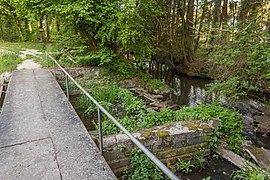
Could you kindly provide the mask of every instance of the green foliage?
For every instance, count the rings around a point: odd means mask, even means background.
[[[209,142],[209,146],[214,149],[217,148],[220,139],[225,139],[228,144],[229,148],[238,153],[240,152],[243,137],[241,134],[243,127],[242,119],[241,115],[234,111],[215,104],[200,105],[196,107],[185,107],[179,110],[175,111],[168,109],[164,109],[160,111],[152,111],[148,112],[144,102],[140,99],[136,97],[128,90],[119,87],[114,82],[110,85],[106,84],[101,85],[93,81],[92,82],[85,84],[84,87],[92,92],[93,97],[99,101],[108,111],[114,115],[117,115],[116,112],[120,112],[119,121],[127,130],[132,131],[139,130],[175,121],[188,120],[203,120],[201,121],[215,120],[219,121],[219,127],[212,133],[212,137]],[[113,122],[105,118],[103,122],[103,130],[105,134],[112,134],[120,131]],[[96,106],[88,100],[86,96],[81,96],[80,103],[85,108],[87,113],[92,113],[96,111]],[[203,159],[199,159],[202,163],[199,164],[203,165]]]
[[[215,93],[216,97],[216,100],[222,100],[222,98],[227,97],[229,101],[230,100],[236,100],[243,96],[247,95],[248,91],[251,90],[258,90],[258,88],[251,86],[248,81],[244,81],[243,82],[242,77],[236,76],[223,81],[216,80],[215,82],[209,84],[208,87],[207,93],[210,94]]]
[[[201,179],[204,180],[211,180],[211,177],[209,175],[208,177]]]
[[[91,50],[99,52],[105,50],[111,51],[118,56],[121,57],[125,54],[131,52],[133,53],[137,61],[142,61],[149,60],[155,49],[153,48],[152,44],[153,36],[151,32],[150,26],[153,22],[148,19],[152,16],[162,14],[158,4],[155,0],[145,1],[140,2],[140,7],[133,1],[126,0],[122,1],[108,1],[76,0],[72,2],[65,0],[60,2],[55,2],[46,8],[47,11],[56,13],[69,22],[73,22],[73,24],[80,33],[80,34],[86,41]],[[98,58],[111,59],[103,55],[97,54]]]
[[[116,56],[110,49],[106,49],[104,48],[99,51],[95,51],[91,52],[87,55],[85,55],[77,57],[77,58],[82,66],[97,65],[101,66],[105,64],[111,64],[113,60]]]
[[[178,159],[178,161],[175,166],[176,166],[176,168],[177,170],[187,174],[188,173],[192,171],[191,167],[193,167],[193,164],[192,166],[190,159],[189,161],[185,161],[181,159]]]
[[[125,146],[124,144],[120,144],[118,145],[120,152],[124,152],[126,147]]]
[[[200,169],[204,169],[207,163],[207,159],[205,157],[206,152],[205,154],[205,149],[204,147],[200,147],[196,153],[194,159],[195,159],[195,163],[198,164],[198,167],[199,165]]]
[[[205,157],[205,150],[204,146],[201,146],[195,154],[195,155],[192,159],[192,160],[187,161],[181,160],[183,159],[178,158],[178,162],[173,166],[175,167],[177,171],[180,171],[184,173],[188,173],[192,171],[191,167],[199,167],[200,169],[204,169],[207,163],[207,159]]]
[[[146,108],[145,106],[145,102],[132,94],[129,90],[121,88],[119,91],[119,99],[121,103],[123,109],[127,115],[134,115],[142,113],[144,113]]]
[[[235,171],[232,175],[232,179],[235,180],[265,180],[269,180],[270,178],[270,170],[264,170],[257,166],[253,165],[248,165],[243,169]]]
[[[190,108],[191,107],[185,107],[177,111],[176,112],[176,119],[181,120],[205,120],[203,121],[212,120],[217,120],[219,121],[219,125],[211,135],[212,135],[212,137],[209,142],[209,146],[212,148],[217,148],[219,140],[221,139],[225,139],[228,144],[229,148],[233,150],[237,153],[240,153],[242,141],[243,141],[243,137],[241,133],[243,129],[243,124],[241,115],[235,111],[228,109],[214,103],[215,104],[208,104]]]
[[[0,74],[4,72],[11,72],[15,69],[16,69],[17,64],[21,63],[22,61],[22,59],[20,58],[13,52],[0,49]]]
[[[164,109],[158,112],[156,111],[152,111],[148,113],[141,117],[143,122],[144,122],[146,128],[148,128],[159,125],[162,125],[169,122],[175,121],[175,112],[172,110],[168,109]]]
[[[131,171],[129,175],[128,179],[133,180],[144,180],[146,179],[160,180],[164,179],[162,171],[155,165],[152,162],[145,154],[142,154],[141,150],[140,150],[136,148],[132,150],[131,155]]]
[[[261,28],[258,24],[254,22],[250,22],[249,24],[245,24],[239,23],[238,26],[245,27],[242,31],[237,31],[235,35],[237,37],[234,41],[230,41],[226,44],[219,45],[215,45],[212,47],[216,50],[211,53],[209,57],[215,60],[211,59],[211,61],[217,64],[216,68],[218,68],[217,79],[214,83],[210,84],[209,92],[216,92],[219,98],[225,96],[232,100],[238,99],[240,96],[244,96],[251,90],[255,90],[255,91],[267,89],[269,85],[269,81],[265,77],[265,75],[270,73],[270,43],[267,39],[270,37],[269,33]]]
[[[151,88],[154,90],[163,90],[161,91],[166,90],[167,90],[167,85],[166,87],[165,82],[158,79],[150,79],[149,82],[151,84]]]
[[[137,75],[138,73],[138,71],[135,66],[134,66],[127,60],[120,58],[115,58],[113,62],[103,63],[102,66],[103,67],[109,72],[107,73],[113,75],[111,76],[115,76],[119,79],[126,79],[131,78]]]

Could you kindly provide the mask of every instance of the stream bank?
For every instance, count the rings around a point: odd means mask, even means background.
[[[152,99],[157,99],[162,102],[169,102],[174,105],[179,100],[178,108],[183,105],[190,106],[197,106],[198,104],[202,104],[211,100],[211,98],[215,98],[213,94],[210,99],[205,96],[205,87],[208,83],[202,83],[201,79],[186,77],[180,77],[173,77],[176,81],[172,84],[183,88],[174,89],[171,91],[160,93],[162,92],[153,92],[151,93],[147,92],[145,98],[151,101],[155,102],[157,101]],[[91,68],[87,70],[83,70],[84,72],[82,74],[82,69],[78,71],[74,68],[69,71],[74,75],[71,75],[77,77],[81,80],[84,79],[84,74],[86,71],[90,72],[91,76],[99,74],[96,70],[90,70]],[[253,104],[249,103],[250,107],[245,110],[248,112],[253,112],[252,109],[256,109],[252,115],[265,115],[265,113],[257,113],[258,109],[262,109],[254,105],[254,101]],[[136,95],[136,91],[138,94],[138,89],[139,89],[141,97],[144,92],[143,88],[137,88],[133,85],[127,88],[131,89]],[[92,123],[85,124],[90,132],[95,125],[95,121]],[[220,170],[221,174],[220,176],[225,177],[219,179],[226,179],[228,172]],[[96,120],[96,117],[85,117],[85,122],[91,122],[91,118]],[[77,98],[78,94],[75,96],[71,96],[71,102],[73,97]],[[200,174],[200,172],[194,172],[191,174]],[[204,82],[210,82],[206,79],[203,79]],[[175,101],[174,96],[179,98]],[[123,84],[133,84],[131,82]],[[249,115],[252,113],[247,113],[245,114]],[[234,171],[238,168],[234,167]],[[89,77],[92,78],[99,78],[97,77]],[[208,163],[211,164],[215,165],[215,163]],[[186,99],[183,101],[182,97]],[[56,72],[60,76],[60,73]],[[183,102],[187,102],[184,105]],[[241,103],[245,105],[245,102]],[[213,173],[217,173],[214,170]],[[210,166],[208,168],[212,169]],[[193,82],[194,84],[190,83]]]
[[[177,135],[177,138],[174,138],[172,134],[176,134],[174,133],[164,132],[156,134],[162,134],[162,137],[157,136],[152,140],[145,139],[148,144],[150,149],[154,146],[157,148],[153,150],[159,149],[157,153],[161,150],[163,150],[166,144],[167,150],[175,148],[183,148],[187,145],[193,145],[186,142],[191,142],[195,144],[201,144],[206,142],[207,137],[201,138],[205,136],[199,131],[194,133],[194,130],[197,126],[190,125],[190,133],[193,134],[191,139],[185,135]],[[136,82],[132,81],[127,81],[124,83],[119,83],[123,86],[127,87],[134,92],[135,95],[140,89],[140,96],[144,96],[148,102],[147,101],[148,108],[159,108],[158,111],[169,106],[165,105],[161,108],[159,102],[158,105],[154,105],[157,101],[162,102],[167,102],[163,100],[170,91],[162,91],[148,92],[142,87],[135,86]],[[123,160],[119,157],[121,153],[122,148],[129,149],[129,142],[126,142],[122,139],[119,145],[113,143],[114,141],[108,141],[114,148],[109,149],[107,153],[113,153],[107,157],[116,157],[118,158],[108,159],[109,164],[111,163],[113,168],[117,167],[114,165],[116,160],[120,160],[123,167],[118,165],[118,169],[115,170],[117,174],[121,174],[128,164],[129,164],[128,157],[130,153],[124,153],[128,156],[123,156]],[[78,104],[76,105],[77,100],[81,95],[74,89],[72,85],[70,85],[70,93],[73,94],[70,99],[82,120],[85,124],[86,127],[93,137],[96,133],[92,131],[95,126],[97,118],[96,116],[85,116],[85,113],[81,113],[87,109],[78,109]],[[71,69],[66,69],[71,75],[82,83],[87,82],[87,79],[90,78],[99,79],[99,70],[95,68],[90,68],[83,70],[82,69],[70,68]],[[183,151],[177,151],[173,151],[172,156],[166,156],[168,160],[164,159],[166,163],[171,164],[176,163],[177,158],[182,155],[177,153],[183,153]],[[184,157],[193,157],[197,152],[198,148],[194,148],[189,151],[185,152]],[[58,81],[62,84],[64,83],[64,76],[60,71],[56,70],[56,76]],[[222,171],[218,176],[222,176],[227,173]],[[191,175],[194,173],[199,173],[195,168]],[[181,143],[176,143],[175,147],[171,145],[176,142],[180,142]],[[205,148],[209,148],[207,144],[204,144]],[[178,133],[177,126],[172,129],[176,129]],[[105,136],[104,142],[108,142],[107,141]],[[110,139],[116,139],[118,138],[113,138],[107,137]],[[173,162],[169,161],[169,159],[173,159]],[[214,165],[214,163],[209,163],[209,165]],[[215,168],[213,167],[208,167],[208,164],[206,168]],[[233,170],[238,170],[235,166]],[[171,108],[180,108],[175,106]],[[197,129],[201,129],[199,125]],[[82,75],[87,72],[87,75]],[[104,145],[105,149],[108,146]],[[170,104],[171,101],[167,103]],[[164,147],[162,148],[163,143]]]

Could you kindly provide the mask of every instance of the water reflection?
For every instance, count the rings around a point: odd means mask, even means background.
[[[158,78],[163,80],[174,90],[168,94],[166,98],[181,106],[196,106],[200,104],[214,100],[216,94],[212,94],[208,96],[206,96],[206,85],[210,83],[211,81],[212,80],[193,77],[189,77],[175,74],[175,72],[169,69],[166,65],[162,65],[156,62],[147,65],[146,68],[147,72],[151,74],[154,78]]]

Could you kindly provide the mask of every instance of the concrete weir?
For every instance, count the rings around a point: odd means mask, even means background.
[[[11,78],[6,95],[0,120],[0,179],[51,179],[55,180],[60,179],[117,179],[102,156],[82,123],[57,83],[48,71],[43,69],[36,69],[34,70],[25,70],[15,71]]]
[[[212,132],[214,128],[216,121],[209,121],[208,123],[197,121],[178,121],[166,125],[153,127],[153,128],[133,133],[134,136],[136,137],[150,150],[164,163],[168,166],[172,166],[177,162],[178,158],[185,159],[191,159],[197,153],[199,148],[205,148],[205,156],[209,155],[210,151],[208,147],[209,132]],[[130,166],[130,155],[133,148],[135,148],[134,144],[131,141],[125,134],[118,134],[114,135],[104,136],[104,150],[103,154],[108,163],[113,170],[117,177],[121,177],[124,173]]]

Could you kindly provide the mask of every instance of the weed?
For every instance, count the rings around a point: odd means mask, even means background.
[[[270,170],[266,171],[267,170],[262,170],[262,169],[254,165],[247,165],[246,167],[240,170],[235,171],[232,175],[232,179],[235,180],[247,180],[245,179],[252,180],[269,180],[270,178]]]
[[[178,162],[176,164],[176,168],[177,170],[187,174],[188,173],[192,171],[191,167],[193,167],[193,164],[192,166],[190,159],[189,161],[185,161],[181,159],[178,159]]]
[[[120,152],[124,152],[126,147],[125,146],[124,144],[120,144],[118,145]]]
[[[144,153],[143,155],[140,149],[136,148],[132,150],[131,155],[131,169],[128,180],[129,179],[132,180],[143,180],[147,179],[160,180],[164,179],[162,171],[155,165],[152,162]]]
[[[201,179],[204,180],[211,180],[211,177],[209,175],[208,177]]]
[[[205,157],[205,149],[202,145],[198,150],[195,155],[195,160],[197,164],[198,162],[198,166],[201,168],[199,169],[204,169],[207,163],[207,159]]]

